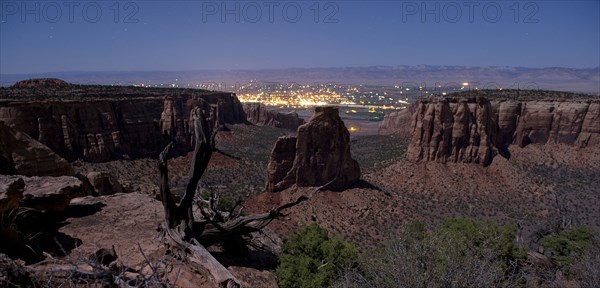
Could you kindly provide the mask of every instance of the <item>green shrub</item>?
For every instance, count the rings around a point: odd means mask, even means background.
[[[516,236],[517,224],[510,223],[499,226],[495,221],[478,221],[470,219],[460,218],[448,219],[444,221],[442,226],[435,231],[433,235],[440,239],[452,239],[464,250],[468,249],[478,255],[483,250],[490,250],[493,254],[495,258],[505,261],[518,260],[524,260],[527,256],[527,250],[516,245],[514,241]]]
[[[302,229],[290,239],[283,244],[283,252],[280,256],[279,261],[279,265],[276,271],[279,286],[283,288],[297,288],[304,287],[308,288],[329,287],[331,280],[335,277],[337,273],[343,269],[354,265],[357,257],[357,251],[355,247],[336,236],[330,237],[327,231],[316,224],[311,224]]]
[[[232,209],[236,202],[236,201],[232,196],[219,194],[219,201],[217,204],[217,209],[221,211],[228,211]],[[205,190],[199,195],[204,199],[208,199],[213,196],[211,191]]]
[[[595,242],[593,231],[588,226],[582,226],[580,227],[561,231],[558,235],[554,236],[549,235],[544,237],[540,240],[540,244],[553,252],[553,258],[557,260],[561,265],[568,266],[572,264],[575,259],[580,257],[584,251],[592,247]]]
[[[515,245],[516,225],[511,224],[499,225],[495,222],[464,219],[451,219],[443,222],[441,226],[431,231],[426,231],[423,224],[419,222],[410,223],[402,234],[391,235],[383,247],[364,255],[358,269],[350,269],[341,274],[334,284],[335,287],[428,287],[515,287],[524,286],[525,281],[520,270],[526,261],[526,250]]]

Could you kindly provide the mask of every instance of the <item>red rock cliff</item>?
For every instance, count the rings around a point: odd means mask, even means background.
[[[412,132],[411,141],[407,153],[409,159],[415,161],[461,162],[488,165],[496,154],[509,156],[508,146],[512,144],[522,147],[531,144],[552,144],[557,143],[571,145],[581,148],[600,145],[600,100],[528,101],[506,100],[488,101],[484,96],[475,98],[443,98],[419,101],[409,127]]]
[[[0,100],[0,121],[18,130],[26,133],[68,160],[82,159],[93,162],[100,162],[125,157],[142,157],[160,152],[171,138],[176,140],[181,151],[191,149],[192,130],[190,126],[190,111],[193,106],[204,105],[213,122],[234,123],[242,123],[246,121],[242,106],[235,95],[230,93],[208,92],[200,96],[175,95],[167,97],[162,96],[140,97],[97,97],[93,100],[80,99],[72,100],[47,100],[37,101],[15,100]]]

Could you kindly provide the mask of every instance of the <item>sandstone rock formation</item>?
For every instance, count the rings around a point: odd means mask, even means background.
[[[296,130],[299,126],[304,124],[305,122],[301,117],[300,119],[296,112],[283,113],[267,109],[265,105],[258,103],[244,103],[243,107],[248,121],[256,125],[270,126],[287,129]]]
[[[287,188],[295,184],[300,187],[307,187],[324,185],[334,179],[337,179],[326,188],[332,190],[343,190],[349,187],[360,179],[360,168],[357,162],[351,157],[350,148],[349,133],[339,115],[338,109],[333,107],[317,107],[314,114],[308,123],[298,127],[297,138],[291,137],[283,137],[278,140],[272,152],[268,167],[267,191],[279,191]]]
[[[279,183],[284,180],[290,171],[292,170],[296,154],[296,146],[297,138],[289,136],[282,136],[276,142],[271,153],[267,169],[268,173],[268,177],[266,187],[266,191],[276,191],[284,189],[287,184]]]
[[[583,147],[595,145],[595,146],[600,145],[600,123],[600,107],[600,103],[596,102],[597,103],[592,103],[588,106],[588,110],[582,123],[580,132],[578,136],[575,144],[579,147]]]
[[[410,137],[412,132],[411,128],[411,124],[413,117],[413,115],[416,111],[417,105],[414,103],[401,110],[385,114],[385,115],[379,127],[379,134],[384,135],[397,134],[403,137]]]
[[[34,177],[14,176],[0,175],[0,189],[6,189],[5,196],[13,195],[12,201],[21,194],[19,201],[19,206],[31,208],[43,212],[57,212],[64,211],[72,199],[83,195],[81,183],[77,178],[67,176],[55,177]]]
[[[207,110],[216,111],[212,113],[213,126],[217,120],[223,123],[245,123],[246,119],[241,104],[234,94],[215,92],[197,92],[198,95],[179,94],[164,88],[163,96],[134,97],[120,98],[118,94],[101,98],[91,95],[87,98],[83,97],[76,100],[45,100],[39,101],[17,100],[0,100],[0,120],[12,127],[29,135],[69,161],[80,159],[92,162],[100,162],[127,157],[142,157],[159,153],[171,139],[178,141],[178,149],[185,153],[191,149],[192,130],[189,125],[190,109],[197,105],[205,106]],[[10,90],[7,94],[17,92]],[[69,94],[70,90],[62,92]]]
[[[108,173],[100,172],[89,172],[86,176],[92,187],[93,191],[93,195],[110,195],[123,192],[123,189],[117,178],[113,175]]]
[[[192,98],[184,100],[171,97],[166,97],[164,101],[163,111],[159,122],[161,133],[169,136],[178,143],[184,145],[186,152],[193,144],[193,132],[192,116],[191,112],[194,107],[201,107],[208,118],[208,123],[214,128],[220,127],[226,123],[244,123],[246,120],[241,103],[236,101],[230,102],[220,98],[212,99],[198,98]]]
[[[531,101],[499,100],[489,101],[483,97],[475,98],[443,98],[418,101],[410,128],[412,136],[407,153],[408,160],[416,161],[461,162],[488,165],[497,153],[509,158],[508,145],[517,145],[521,147],[531,144],[564,144],[579,147],[596,146],[600,144],[600,103],[594,100],[580,101],[575,100],[563,101]]]
[[[53,176],[74,175],[74,171],[71,165],[64,159],[55,154],[54,152],[44,145],[33,139],[28,135],[7,126],[0,120],[0,174],[17,174],[29,176]]]

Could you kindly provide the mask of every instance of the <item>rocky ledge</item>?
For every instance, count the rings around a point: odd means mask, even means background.
[[[74,171],[71,165],[67,161],[56,154],[50,149],[44,145],[33,139],[29,135],[13,129],[5,125],[4,122],[0,121],[0,174],[16,174],[30,176],[61,176],[65,175],[70,176],[74,175]]]
[[[4,212],[19,207],[25,207],[34,209],[43,212],[59,212],[63,211],[68,207],[71,200],[77,197],[85,196],[81,181],[74,177],[63,176],[61,177],[35,177],[13,176],[0,175],[0,212]]]

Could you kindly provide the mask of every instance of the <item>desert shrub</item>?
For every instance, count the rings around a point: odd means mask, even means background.
[[[220,201],[218,205],[219,210],[224,211],[230,211],[234,206],[236,202],[234,198],[228,195],[223,195],[225,196],[221,196]]]
[[[363,256],[358,269],[347,270],[336,279],[334,287],[516,287],[524,285],[522,266],[526,258],[526,251],[514,244],[516,225],[509,224],[501,225],[487,221],[483,222],[465,219],[446,220],[440,227],[432,231],[426,231],[422,223],[416,222],[409,224],[403,233],[395,236],[391,235],[384,246]]]
[[[449,219],[444,221],[442,226],[433,232],[436,239],[452,239],[457,243],[463,252],[470,250],[474,253],[479,253],[483,250],[490,250],[497,259],[506,262],[518,260],[523,260],[527,257],[527,253],[525,249],[516,245],[515,241],[517,226],[513,223],[499,225],[493,221],[478,221],[469,219],[459,218],[457,219]]]
[[[573,229],[566,229],[562,231],[557,235],[547,235],[540,239],[540,244],[550,251],[552,252],[552,257],[558,261],[562,265],[567,267],[573,264],[574,260],[580,258],[583,252],[593,247],[595,241],[593,232],[588,226],[581,226]]]
[[[355,247],[336,236],[329,236],[327,231],[316,224],[312,224],[305,227],[283,244],[283,251],[279,259],[279,263],[276,273],[279,286],[283,288],[296,288],[305,287],[310,288],[329,287],[331,280],[335,277],[337,273],[343,269],[354,265],[357,257],[357,251]]]

